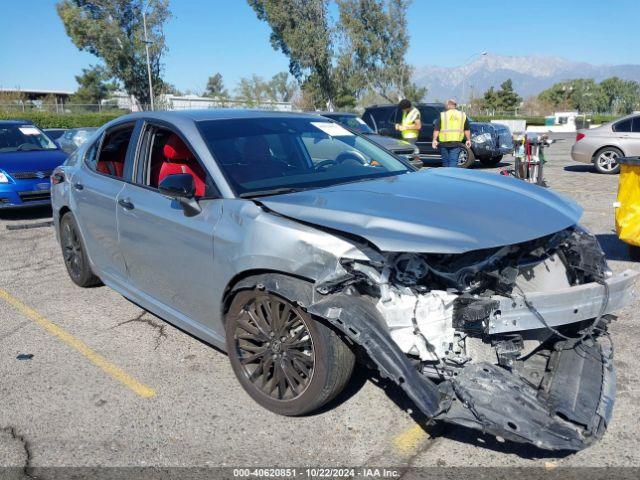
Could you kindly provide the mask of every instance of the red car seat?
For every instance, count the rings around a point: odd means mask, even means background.
[[[159,173],[158,180],[158,184],[166,177],[173,174],[188,173],[193,177],[194,181],[196,197],[201,197],[205,195],[206,183],[206,175],[196,160],[191,152],[181,139],[176,134],[172,134],[167,141],[163,148],[163,152],[166,159],[162,164]]]
[[[106,149],[101,152],[99,160],[96,165],[96,170],[101,173],[121,178],[123,177],[125,159],[128,146],[128,142],[122,142],[116,149],[112,150]]]

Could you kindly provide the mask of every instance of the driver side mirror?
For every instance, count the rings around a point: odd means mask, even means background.
[[[189,217],[194,216],[201,212],[201,208],[195,197],[195,187],[194,180],[191,174],[185,173],[169,175],[162,180],[158,187],[160,193],[179,202],[185,215]]]

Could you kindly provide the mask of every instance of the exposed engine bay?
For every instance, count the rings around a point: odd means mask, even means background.
[[[546,449],[582,449],[601,437],[611,416],[615,392],[615,376],[607,327],[615,317],[609,314],[629,303],[637,273],[630,270],[614,277],[595,237],[578,227],[572,227],[548,236],[520,244],[455,254],[379,253],[369,262],[345,259],[341,261],[342,272],[315,286],[320,298],[308,309],[330,320],[355,342],[363,346],[383,374],[397,382],[428,417],[460,424],[519,442],[529,442]]]

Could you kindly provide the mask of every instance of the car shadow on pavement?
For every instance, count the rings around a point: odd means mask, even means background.
[[[584,172],[589,173],[596,174],[600,175],[594,168],[592,165],[584,164],[581,164],[577,165],[570,165],[563,167],[564,171],[569,172],[579,172],[577,173]]]
[[[50,219],[52,216],[52,210],[50,206],[41,206],[35,207],[1,210],[0,211],[0,220],[13,221],[19,221],[43,219]]]
[[[480,162],[477,162],[469,169],[487,170],[497,169],[511,166],[512,165],[508,162],[503,161],[491,166],[486,166]]]
[[[608,233],[606,234],[597,234],[596,236],[601,247],[605,253],[608,260],[621,261],[630,261],[627,244],[621,241],[615,233]]]

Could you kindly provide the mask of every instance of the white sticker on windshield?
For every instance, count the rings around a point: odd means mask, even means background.
[[[311,122],[311,124],[322,131],[328,135],[333,137],[336,136],[353,136],[353,134],[338,124],[329,122]]]
[[[40,131],[37,128],[33,127],[19,127],[20,132],[25,135],[40,135]]]
[[[359,117],[355,117],[356,121],[361,124],[363,125],[367,125],[365,121],[364,121],[360,118]]]

